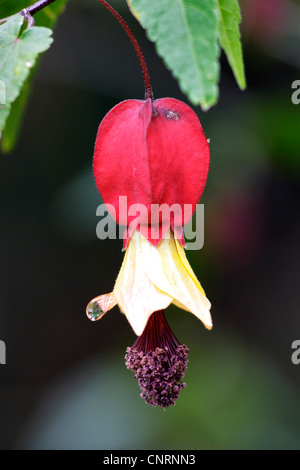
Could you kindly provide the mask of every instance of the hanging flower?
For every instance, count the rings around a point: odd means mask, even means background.
[[[125,255],[113,292],[94,298],[88,305],[86,311],[88,318],[93,321],[98,320],[116,304],[126,316],[138,338],[132,347],[127,349],[125,358],[127,367],[133,371],[141,389],[141,396],[152,406],[160,405],[164,408],[174,405],[180,391],[186,386],[182,381],[187,365],[188,347],[180,344],[167,323],[163,311],[172,303],[178,307],[192,313],[202,321],[206,328],[211,329],[210,304],[185,255],[183,228],[189,221],[203,192],[208,172],[210,155],[208,143],[196,114],[185,104],[169,97],[154,101],[149,98],[144,101],[128,100],[119,104],[108,113],[100,124],[96,140],[93,167],[96,185],[108,210],[118,223],[127,227],[124,243]],[[121,204],[125,196],[127,205]],[[171,210],[159,210],[163,207]]]

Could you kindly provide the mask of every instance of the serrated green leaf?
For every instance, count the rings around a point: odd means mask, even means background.
[[[217,0],[217,4],[219,9],[220,15],[219,29],[220,41],[221,46],[227,55],[228,61],[232,69],[237,82],[241,89],[245,89],[246,85],[243,57],[240,36],[239,25],[241,21],[240,8],[237,0]]]
[[[36,61],[38,54],[47,50],[52,42],[51,36],[52,32],[49,28],[37,27],[27,28],[24,32],[20,32],[24,22],[24,17],[18,14],[7,21],[7,22],[0,26],[0,79],[5,87],[5,103],[0,105],[0,132],[2,131],[11,108],[11,105],[19,95],[24,83]]]
[[[219,64],[219,54],[218,31],[219,19],[216,0],[127,0],[131,10],[146,30],[149,39],[155,43],[157,52],[163,59],[166,65],[170,69],[177,80],[183,92],[187,94],[190,101],[195,105],[199,104],[206,110],[216,103],[218,96]]]
[[[1,140],[1,150],[6,153],[11,152],[13,149],[16,143],[27,103],[29,98],[31,88],[34,75],[38,67],[39,60],[37,60],[36,65],[31,69],[30,73],[23,86],[17,99],[13,102],[2,133]],[[35,26],[44,26],[48,28],[53,28],[56,22],[58,17],[63,11],[68,0],[55,0],[57,1],[42,10],[35,15]],[[7,17],[35,3],[35,0],[24,0],[17,2],[14,0],[0,0],[0,8],[2,17]],[[1,25],[0,27],[0,34],[1,32]]]

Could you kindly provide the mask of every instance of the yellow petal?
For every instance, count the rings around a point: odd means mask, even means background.
[[[112,308],[117,304],[117,302],[113,293],[114,292],[112,292],[108,294],[104,294],[95,298],[91,300],[87,306],[86,310],[86,314],[88,318],[92,321],[96,321],[102,318],[104,314]]]
[[[195,274],[190,265],[188,260],[187,259],[184,248],[183,247],[178,240],[174,237],[177,251],[184,266],[186,268],[193,280],[198,286],[201,292],[205,295],[205,293]]]
[[[212,328],[212,322],[210,312],[211,305],[209,301],[206,297],[202,288],[186,258],[182,247],[177,246],[172,233],[167,233],[165,238],[161,241],[158,247],[153,247],[146,239],[142,239],[142,247],[144,263],[147,275],[159,290],[164,292],[173,299],[174,304],[189,311],[199,318],[209,330]]]
[[[158,288],[149,278],[146,271],[142,254],[142,248],[141,243],[144,238],[137,230],[133,235],[127,248],[121,269],[118,276],[114,289],[114,295],[122,312],[125,314],[135,333],[139,336],[141,335],[151,314],[155,311],[167,308],[172,301],[172,297]]]

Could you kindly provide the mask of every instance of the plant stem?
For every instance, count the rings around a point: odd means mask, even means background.
[[[17,15],[21,14],[30,22],[29,20],[28,20],[31,15],[31,18],[34,14],[38,12],[52,3],[53,3],[57,0],[39,0],[39,1],[17,13],[6,18],[0,19],[0,25],[4,23],[9,19]]]
[[[153,95],[152,88],[149,74],[145,59],[142,52],[140,47],[131,30],[127,24],[115,9],[104,0],[98,0],[101,4],[107,8],[119,22],[125,31],[131,42],[135,50],[139,60],[142,70],[144,80],[145,90],[145,100],[150,99],[152,102],[154,98]]]
[[[32,16],[36,13],[52,3],[57,0],[40,0],[35,3],[27,8],[26,9],[27,12]]]

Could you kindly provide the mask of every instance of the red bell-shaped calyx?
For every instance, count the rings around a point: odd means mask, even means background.
[[[114,208],[114,216],[119,224],[129,227],[128,239],[135,228],[141,232],[156,247],[170,226],[179,240],[183,243],[183,226],[188,223],[203,192],[208,174],[210,155],[208,143],[197,116],[191,108],[181,101],[171,98],[164,98],[153,101],[128,100],[118,104],[108,113],[100,124],[96,140],[93,164],[95,182],[105,204]]]

